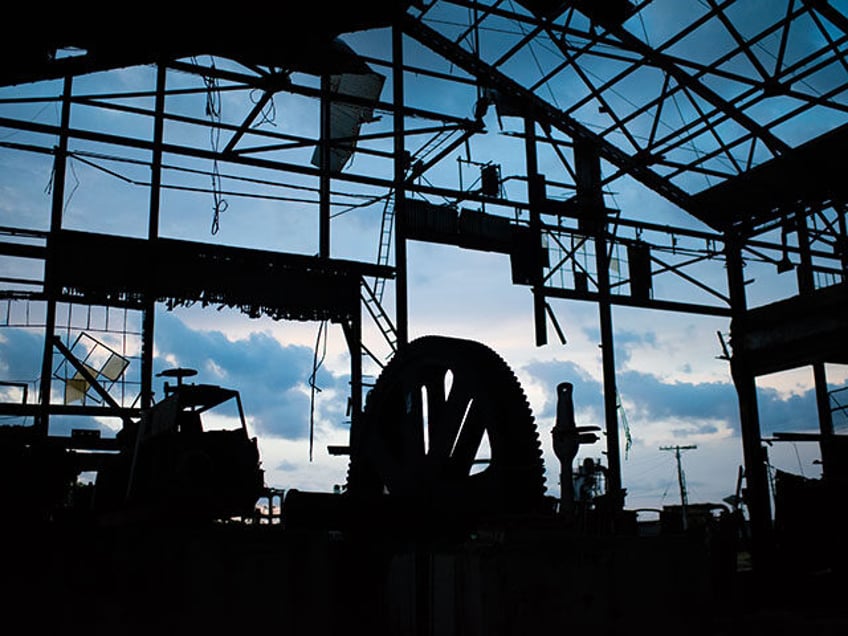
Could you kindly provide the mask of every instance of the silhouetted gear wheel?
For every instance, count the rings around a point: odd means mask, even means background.
[[[376,497],[383,494],[413,499],[425,510],[479,514],[514,514],[538,510],[545,498],[545,482],[541,448],[534,418],[519,382],[504,360],[486,346],[474,341],[427,335],[408,344],[388,363],[369,394],[359,426],[352,433],[352,455],[349,467],[347,491],[353,497]]]

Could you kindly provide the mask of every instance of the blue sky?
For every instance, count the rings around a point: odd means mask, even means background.
[[[309,462],[310,378],[318,324],[253,320],[228,310],[190,308],[171,312],[158,308],[155,371],[183,365],[200,371],[197,380],[240,389],[252,434],[258,437],[268,484],[275,487],[328,490],[345,479],[346,459],[327,455],[326,445],[347,443],[346,407],[349,361],[340,327],[330,325],[315,407],[315,457]],[[697,444],[683,456],[691,501],[717,501],[733,492],[742,455],[735,395],[716,334],[729,331],[728,320],[617,307],[613,312],[618,384],[634,445],[623,458],[623,476],[630,507],[656,507],[677,502],[674,455],[658,450],[662,445]],[[574,382],[578,425],[602,425],[600,337],[594,305],[572,301],[550,301],[569,341],[561,346],[550,332],[550,344],[538,349],[533,342],[531,292],[511,285],[509,259],[504,256],[413,242],[409,243],[410,337],[437,334],[480,340],[495,349],[517,373],[534,412],[544,447],[550,494],[558,495],[558,467],[549,441],[555,411],[554,390],[559,381]],[[267,187],[265,200],[229,195],[219,234],[210,235],[211,195],[172,188],[162,194],[162,234],[170,237],[309,254],[317,252],[317,217],[314,204],[280,199],[310,196],[300,189]],[[147,190],[75,159],[69,177],[65,227],[142,236],[146,230]],[[0,226],[46,228],[49,217],[49,159],[0,146]],[[759,378],[760,412],[764,433],[815,429],[815,406],[809,369]],[[376,256],[381,207],[377,204],[336,216],[332,223],[333,256],[373,261]],[[0,328],[0,379],[32,382],[39,373],[40,337],[35,329]],[[473,160],[499,162],[505,176],[523,171],[523,142],[504,133],[521,128],[520,120],[498,121],[491,110],[485,121],[488,133],[473,142]],[[621,209],[624,215],[694,227],[702,226],[644,187],[624,179],[608,197],[608,204]],[[275,120],[264,127],[293,134],[313,134],[317,124],[315,101],[282,93],[275,96]],[[471,89],[448,92],[409,77],[409,99],[418,105],[470,118],[476,97]],[[79,91],[150,89],[155,70],[141,67],[78,80]],[[149,135],[149,124],[120,113],[101,114],[79,107],[71,125],[141,136]],[[775,467],[817,476],[815,445],[782,443],[768,449]],[[758,282],[749,289],[754,306],[781,296],[794,286],[771,268],[752,263],[748,272]],[[220,105],[225,118],[237,122],[251,107],[249,95],[225,92]],[[345,38],[359,53],[376,55],[386,44],[386,33],[365,33]],[[356,154],[348,171],[378,174],[390,165],[387,160]],[[203,119],[202,95],[169,100],[169,109]],[[644,16],[652,35],[675,24],[667,15],[675,3],[658,3],[657,13]],[[455,186],[459,166],[453,155],[427,176],[435,182]],[[208,177],[166,169],[165,182],[186,187],[208,187]],[[148,178],[144,169],[99,158],[93,162],[141,183]],[[410,41],[407,59],[463,75]],[[56,104],[35,104],[21,118],[57,124]],[[58,93],[59,84],[0,90],[0,97]],[[2,129],[0,142],[36,142],[39,136]],[[175,74],[172,87],[201,87],[200,77]],[[232,192],[247,189],[224,165],[224,187]],[[165,162],[208,171],[208,162],[165,157]],[[98,143],[74,142],[72,150],[91,153],[111,150]],[[333,183],[349,194],[381,194],[371,187]],[[848,382],[846,368],[828,367],[834,387]],[[205,131],[172,124],[167,135],[202,135]],[[678,293],[675,280],[658,277],[657,292]],[[381,121],[366,126],[363,132],[386,130],[392,118],[384,113]],[[723,268],[715,266],[702,274],[723,286]],[[542,156],[542,172],[557,175],[554,158]],[[315,188],[316,179],[292,176],[291,185]],[[284,160],[308,162],[311,150],[286,154]],[[564,75],[556,89],[561,99],[575,79]],[[533,75],[538,69],[520,66],[517,59],[510,72]],[[599,458],[603,449],[600,442],[580,454]],[[240,175],[262,180],[268,173],[256,168]],[[379,346],[373,327],[366,327],[366,343]],[[488,45],[493,56],[507,44],[492,40]],[[1,104],[0,115],[7,116],[19,106]],[[112,432],[117,423],[103,418],[99,425]],[[393,287],[388,285],[386,302],[393,307]],[[298,76],[297,81],[314,85],[314,78]],[[382,98],[391,96],[390,76]],[[506,188],[521,190],[521,184],[511,181]],[[510,210],[490,208],[491,213],[510,214]],[[540,47],[538,55],[554,55]]]

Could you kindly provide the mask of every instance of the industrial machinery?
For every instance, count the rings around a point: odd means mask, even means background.
[[[384,493],[417,499],[431,508],[474,510],[481,512],[515,513],[537,509],[544,501],[545,485],[541,448],[534,418],[520,384],[505,362],[488,347],[473,341],[428,335],[411,342],[385,367],[368,396],[359,432],[354,430],[347,492],[354,496],[371,496]]]
[[[408,343],[386,366],[367,396],[363,415],[351,428],[349,469],[344,496],[289,491],[283,516],[290,526],[334,523],[341,528],[363,523],[366,518],[382,526],[437,530],[457,530],[486,518],[537,514],[553,511],[555,503],[546,493],[541,446],[534,417],[518,380],[503,359],[485,345],[469,340],[438,336],[425,336]]]
[[[144,413],[140,421],[132,422],[117,434],[121,452],[98,472],[94,497],[95,512],[107,519],[160,520],[164,516],[186,519],[210,520],[251,515],[264,487],[264,472],[261,468],[256,438],[249,438],[239,391],[208,384],[185,384],[183,378],[195,375],[196,370],[179,368],[163,371],[160,376],[177,378],[176,387],[165,383],[165,398]],[[217,418],[223,425],[211,425],[217,413],[223,413],[229,407],[229,412]]]

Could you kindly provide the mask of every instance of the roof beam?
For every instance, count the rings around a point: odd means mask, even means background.
[[[590,142],[597,147],[602,158],[680,207],[687,211],[690,198],[688,194],[645,166],[642,161],[625,153],[581,124],[502,73],[431,28],[408,14],[402,18],[402,27],[406,34],[476,77],[482,82],[527,105],[528,112],[538,121],[553,126],[574,139]]]
[[[725,113],[737,123],[753,133],[776,155],[780,155],[790,151],[791,147],[755,121],[733,106],[716,93],[680,67],[671,59],[650,46],[619,25],[610,24],[605,26],[612,34],[619,38],[623,46],[643,56],[647,63],[662,69],[670,75],[680,84],[707,101],[715,107]]]
[[[848,35],[848,18],[838,10],[829,4],[828,0],[802,0],[803,4],[822,15],[829,21]]]

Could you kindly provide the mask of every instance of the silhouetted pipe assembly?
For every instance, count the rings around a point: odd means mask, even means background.
[[[561,488],[560,503],[560,514],[570,514],[574,512],[575,502],[575,496],[573,478],[573,461],[577,454],[580,445],[598,441],[599,437],[594,432],[601,429],[596,426],[576,426],[573,399],[573,384],[569,382],[562,382],[557,387],[557,406],[556,423],[551,432],[553,440],[553,450],[561,464],[560,473],[560,484]]]

